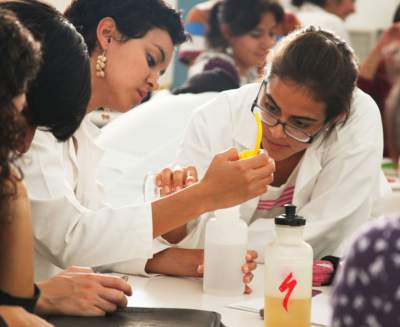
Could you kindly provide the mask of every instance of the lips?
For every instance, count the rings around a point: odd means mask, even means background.
[[[266,140],[270,148],[274,150],[280,150],[285,148],[289,148],[290,146],[285,144],[281,144],[273,142],[269,141],[271,140]]]
[[[139,98],[140,103],[148,94],[148,90],[144,90],[138,89],[137,92],[139,96],[140,100]]]

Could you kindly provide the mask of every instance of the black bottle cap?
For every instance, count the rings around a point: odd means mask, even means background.
[[[296,206],[292,204],[286,204],[285,206],[284,204],[285,212],[285,213],[276,217],[275,219],[275,223],[276,225],[297,226],[303,226],[306,224],[306,220],[302,217],[296,215]]]

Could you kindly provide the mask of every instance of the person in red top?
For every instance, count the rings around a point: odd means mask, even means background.
[[[358,82],[358,87],[370,95],[374,99],[382,113],[385,107],[385,102],[393,86],[392,69],[393,71],[397,65],[392,63],[396,60],[396,54],[400,53],[400,5],[399,5],[394,16],[393,24],[381,34],[376,44],[360,67]],[[387,155],[387,138],[386,127],[384,123],[385,145],[384,154]]]

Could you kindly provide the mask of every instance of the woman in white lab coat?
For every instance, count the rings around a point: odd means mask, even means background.
[[[273,168],[266,155],[261,155],[245,163],[237,161],[232,163],[237,157],[236,150],[231,150],[217,156],[203,180],[189,188],[172,196],[151,203],[125,206],[120,208],[109,206],[104,198],[101,186],[96,181],[96,168],[103,152],[94,142],[100,131],[85,118],[83,123],[70,140],[60,143],[56,137],[45,131],[37,131],[30,151],[26,156],[28,164],[23,166],[32,204],[33,224],[35,240],[37,276],[44,277],[54,273],[55,266],[64,267],[72,264],[85,265],[100,269],[136,273],[155,272],[179,275],[200,275],[197,269],[202,262],[202,251],[167,249],[167,245],[153,239],[213,208],[229,206],[264,192]],[[137,104],[152,90],[158,87],[157,80],[166,68],[172,56],[173,47],[187,40],[178,13],[160,1],[154,0],[139,1],[133,0],[77,0],[66,10],[66,15],[84,36],[90,55],[92,93],[86,113],[103,106],[124,112]],[[251,171],[255,178],[248,182],[245,175]],[[239,169],[240,174],[238,179],[232,179]],[[181,265],[175,264],[178,257]],[[153,258],[153,254],[161,252]]]
[[[353,53],[347,45],[329,32],[310,27],[290,35],[280,43],[269,56],[266,77],[261,83],[245,86],[239,89],[225,92],[202,108],[193,116],[186,133],[177,162],[184,165],[195,162],[201,177],[213,154],[233,145],[240,150],[254,148],[256,129],[253,111],[259,111],[263,122],[262,146],[276,162],[276,169],[273,182],[266,193],[241,205],[241,216],[250,226],[250,247],[262,253],[267,242],[273,239],[274,222],[272,218],[282,213],[284,203],[294,203],[298,208],[298,214],[307,218],[305,240],[311,244],[317,259],[329,255],[341,256],[345,241],[360,225],[379,214],[378,200],[389,190],[380,168],[383,144],[381,122],[377,106],[369,96],[355,88],[357,69]],[[204,217],[188,225],[188,236],[181,242],[182,246],[202,247],[204,225],[208,218]]]

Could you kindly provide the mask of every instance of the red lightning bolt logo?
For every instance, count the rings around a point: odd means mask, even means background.
[[[280,292],[282,293],[288,290],[288,291],[284,298],[283,302],[283,306],[287,313],[288,309],[288,303],[291,295],[293,291],[297,284],[297,280],[296,279],[292,279],[293,277],[293,273],[290,273],[284,280],[279,287]]]

